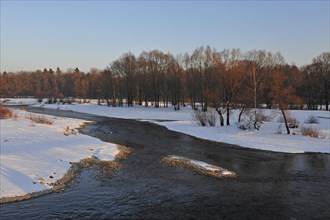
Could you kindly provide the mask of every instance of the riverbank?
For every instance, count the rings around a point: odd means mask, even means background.
[[[85,167],[86,164],[95,165],[100,165],[106,163],[113,165],[114,161],[124,157],[127,153],[126,147],[114,144],[107,143],[80,133],[79,130],[83,128],[90,121],[45,115],[35,114],[20,110],[14,110],[15,118],[1,119],[1,156],[0,154],[1,168],[0,203],[24,200],[37,197],[52,192],[61,190],[72,181],[81,167]]]
[[[42,108],[49,109],[64,110],[91,114],[108,117],[149,121],[164,126],[168,129],[207,140],[226,143],[236,145],[247,148],[265,150],[276,152],[295,153],[315,152],[318,153],[330,153],[330,126],[329,111],[291,110],[287,112],[287,117],[293,122],[290,135],[286,134],[285,126],[280,111],[275,109],[258,109],[259,114],[262,118],[260,130],[250,129],[243,130],[238,127],[237,123],[240,111],[237,109],[231,109],[230,116],[231,125],[222,127],[219,124],[219,120],[215,120],[215,127],[208,126],[204,127],[200,126],[193,118],[194,111],[190,106],[182,107],[178,112],[171,108],[159,108],[138,106],[130,107],[115,107],[100,106],[93,104],[76,104],[72,105],[52,104],[43,104]],[[243,114],[242,119],[243,123],[249,123],[251,114]],[[306,130],[312,131],[316,134],[319,134],[317,138],[306,135]],[[317,122],[313,123],[308,122],[309,117],[314,117]],[[218,114],[214,111],[215,118]]]
[[[152,106],[146,107],[142,106],[126,107],[110,107],[102,105],[97,105],[97,100],[90,100],[90,103],[84,103],[60,104],[62,103],[52,104],[38,103],[37,99],[0,99],[5,104],[10,106],[21,105],[27,105],[38,108],[69,111],[91,114],[95,116],[116,118],[131,119],[142,121],[149,121],[164,126],[168,129],[207,140],[226,143],[240,146],[246,148],[289,153],[306,153],[310,152],[330,154],[330,111],[290,110],[286,112],[289,123],[291,134],[287,134],[280,111],[277,109],[258,109],[258,117],[261,118],[259,130],[251,129],[239,129],[243,126],[248,127],[251,123],[252,111],[248,111],[242,114],[241,119],[240,126],[238,126],[239,109],[230,109],[230,126],[225,126],[221,127],[217,118],[218,113],[213,110],[215,121],[215,126],[199,126],[194,117],[195,111],[189,106],[181,107],[179,111],[175,111],[173,107],[166,108],[162,107],[156,108]]]

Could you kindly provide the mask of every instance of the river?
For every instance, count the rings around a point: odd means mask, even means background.
[[[199,139],[183,134],[167,130],[166,128],[152,123],[121,119],[108,118],[73,112],[28,108],[31,111],[56,115],[92,120],[96,122],[86,127],[82,132],[102,140],[127,146],[133,148],[133,152],[126,160],[122,161],[122,166],[119,172],[110,178],[94,167],[84,170],[76,180],[61,193],[54,193],[25,201],[0,205],[0,219],[133,219],[330,219],[330,155],[313,153],[303,154],[293,154],[279,153],[249,149],[223,143],[217,143]],[[181,168],[163,166],[160,162],[161,158],[168,155],[178,155],[216,165],[238,173],[240,177],[233,179],[219,179],[201,175],[192,170]]]

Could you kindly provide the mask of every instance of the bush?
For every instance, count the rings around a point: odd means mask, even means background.
[[[194,111],[193,114],[193,120],[200,126],[206,126],[207,124],[207,122],[206,113],[198,109]]]
[[[309,136],[315,138],[321,138],[323,139],[324,137],[320,132],[319,130],[311,127],[304,127],[304,125],[301,129],[301,132],[303,136]]]
[[[216,124],[217,114],[215,110],[211,109],[209,109],[205,112],[202,111],[198,109],[193,112],[193,120],[200,126],[207,126],[207,125],[211,126],[215,126]]]
[[[319,124],[319,120],[316,116],[312,115],[311,115],[307,118],[308,119],[304,121],[305,123],[310,124]]]
[[[286,113],[286,117],[289,128],[298,128],[299,126],[299,121],[295,118],[296,117],[288,113]],[[284,119],[282,115],[281,116],[278,122],[284,123]]]
[[[38,115],[36,115],[31,113],[27,115],[26,118],[36,123],[49,125],[53,124],[53,120],[50,119],[44,116]]]
[[[0,106],[0,119],[15,118],[17,117],[17,115],[13,113],[13,111],[9,109],[4,107],[1,105]]]
[[[261,110],[260,109],[257,113],[256,118],[257,116],[257,120],[258,122],[265,121],[267,122],[271,121],[271,117],[264,114],[265,113]]]
[[[262,121],[259,119],[261,118],[260,115],[264,115],[259,113],[261,112],[257,112],[256,125],[255,122],[255,115],[254,111],[249,111],[245,113],[247,117],[246,117],[237,124],[238,128],[244,130],[251,130],[255,129],[259,130],[260,126],[261,128]]]
[[[212,109],[213,110],[208,110],[206,113],[206,119],[209,125],[211,126],[215,126],[216,122],[217,115],[216,111]]]
[[[282,134],[282,128],[281,124],[280,124],[277,129],[276,132],[276,134]]]
[[[247,120],[249,121],[242,121],[237,124],[238,128],[242,130],[250,130],[254,127],[253,123],[254,125],[253,121]]]
[[[49,104],[53,104],[53,99],[52,98],[48,98],[46,103]]]

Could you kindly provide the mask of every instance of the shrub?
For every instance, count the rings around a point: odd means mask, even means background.
[[[242,121],[237,124],[237,125],[239,129],[244,130],[251,130],[253,127],[253,122],[251,121]]]
[[[277,129],[276,132],[276,134],[282,134],[282,128],[281,124],[280,124]]]
[[[305,123],[310,124],[319,124],[319,120],[316,116],[312,115],[311,115],[307,118],[308,119],[304,121]]]
[[[211,109],[213,110],[208,110],[206,113],[206,119],[209,125],[211,126],[215,126],[216,122],[217,115],[215,110]]]
[[[299,126],[299,122],[295,117],[291,117],[291,116],[287,118],[287,120],[289,128],[298,128]]]
[[[70,104],[71,104],[75,101],[71,98],[69,98],[65,100],[65,103]]]
[[[271,121],[271,117],[264,114],[265,113],[261,110],[260,109],[257,113],[256,118],[257,116],[257,120],[258,122],[265,121],[267,122]]]
[[[29,113],[26,117],[28,119],[36,123],[49,125],[53,124],[53,120],[50,119],[44,116],[32,114],[33,113]]]
[[[193,120],[200,126],[206,126],[207,124],[207,122],[206,113],[198,109],[194,111],[193,114]]]
[[[301,128],[301,132],[303,136],[309,136],[315,138],[323,138],[325,137],[321,134],[319,130],[311,127],[304,127],[304,126]]]
[[[257,115],[261,115],[257,112],[256,125],[255,122],[255,116],[254,111],[249,111],[246,113],[246,117],[237,124],[238,128],[244,130],[251,130],[255,129],[259,130],[260,126],[261,128],[262,121],[258,120],[261,118]]]
[[[299,121],[295,118],[296,117],[288,113],[286,113],[286,117],[289,128],[298,128],[299,126]],[[281,116],[278,122],[284,123],[284,119],[282,115]]]
[[[9,109],[4,107],[1,105],[0,106],[0,119],[15,118],[17,117],[17,115],[13,113],[13,111]]]
[[[46,103],[49,104],[53,104],[53,99],[52,98],[48,98]]]
[[[211,126],[215,126],[216,124],[217,114],[215,110],[213,109],[209,109],[205,112],[202,111],[198,109],[193,111],[193,121],[194,121],[200,126],[207,126],[207,125]]]

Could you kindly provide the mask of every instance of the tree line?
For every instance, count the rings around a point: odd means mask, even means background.
[[[222,113],[220,109],[228,109],[233,107],[246,108],[257,108],[262,104],[270,108],[276,106],[282,109],[291,108],[305,108],[315,110],[324,105],[328,111],[329,101],[330,69],[330,52],[325,52],[314,58],[309,65],[299,68],[294,65],[287,64],[280,52],[273,53],[265,50],[252,50],[244,53],[237,49],[227,49],[219,51],[209,46],[202,46],[197,48],[191,53],[175,55],[157,50],[143,52],[137,57],[129,52],[124,54],[116,60],[112,62],[103,70],[93,68],[87,73],[81,71],[77,68],[68,70],[63,72],[59,67],[55,70],[50,69],[38,70],[31,72],[23,71],[15,73],[9,72],[3,72],[0,76],[0,97],[24,97],[51,98],[56,101],[65,98],[106,100],[108,106],[124,106],[143,105],[147,106],[151,104],[156,107],[173,105],[176,110],[180,110],[180,105],[188,103],[195,109],[198,103],[205,112],[209,106],[217,110],[221,117]]]

